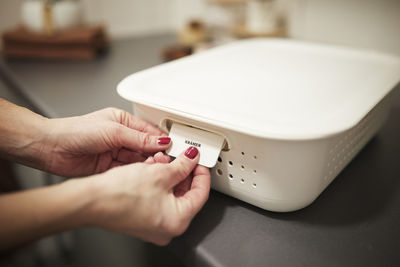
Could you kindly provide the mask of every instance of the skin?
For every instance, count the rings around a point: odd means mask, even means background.
[[[162,145],[158,144],[158,139],[167,135],[147,122],[141,120],[124,111],[112,108],[105,109],[82,116],[57,119],[49,119],[0,99],[0,156],[41,170],[68,177],[82,177],[51,186],[9,194],[0,195],[0,250],[4,251],[45,236],[80,227],[101,227],[109,230],[126,234],[160,245],[167,245],[172,238],[183,233],[187,228],[191,221],[207,200],[210,188],[210,173],[206,167],[198,165],[199,154],[192,160],[183,153],[171,162],[169,157],[162,153],[170,144]]]

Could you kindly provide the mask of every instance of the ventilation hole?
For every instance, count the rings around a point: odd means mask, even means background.
[[[218,162],[222,162],[222,158],[220,157],[218,157]]]
[[[257,187],[256,183],[253,183],[252,185],[255,189]]]
[[[253,173],[256,174],[257,172],[257,170],[253,170]]]
[[[243,152],[240,153],[243,155],[245,155],[245,153]]]
[[[240,180],[242,184],[246,181],[242,178],[241,180]]]
[[[244,165],[241,165],[241,170],[244,170],[245,169]]]
[[[230,174],[228,175],[230,180],[233,180],[233,176],[234,175]]]
[[[216,169],[218,170],[216,171],[219,176],[220,174],[220,177],[223,173],[224,172],[220,169]]]
[[[230,166],[233,166],[233,163],[234,162],[230,161],[228,162]]]
[[[254,158],[256,161],[257,157],[258,156],[253,156],[253,160]]]

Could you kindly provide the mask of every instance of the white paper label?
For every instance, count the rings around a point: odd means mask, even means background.
[[[166,151],[168,155],[176,157],[185,151],[191,146],[197,147],[200,153],[199,164],[210,168],[214,167],[224,143],[224,138],[220,135],[203,130],[175,123],[174,122],[170,130],[169,136],[172,140],[172,144],[170,148]]]

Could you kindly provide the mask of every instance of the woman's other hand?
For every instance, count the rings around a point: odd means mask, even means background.
[[[187,228],[193,217],[197,214],[208,198],[210,187],[210,173],[207,167],[198,165],[199,155],[197,148],[191,147],[173,161],[169,163],[169,157],[159,152],[144,162],[118,167],[96,176],[90,181],[94,199],[93,204],[89,210],[84,216],[88,216],[88,225],[99,226],[114,231],[128,234],[159,245],[167,245],[172,238],[183,233]]]
[[[76,117],[47,120],[46,132],[48,133],[42,142],[43,146],[38,157],[43,159],[43,169],[52,173],[68,177],[75,176],[84,176],[103,172],[113,167],[143,161],[149,156],[168,148],[170,144],[170,138],[160,130],[154,126],[136,117],[125,111],[113,108],[108,108],[85,115]]]

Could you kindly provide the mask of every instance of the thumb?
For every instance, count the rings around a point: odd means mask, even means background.
[[[134,151],[141,152],[155,152],[162,151],[166,149],[170,146],[171,142],[169,137],[161,136],[153,136],[147,133],[142,132],[135,130],[129,128],[122,125],[117,134],[119,145],[127,148]]]
[[[170,172],[170,179],[168,179],[168,186],[172,188],[188,177],[191,173],[198,163],[199,159],[199,150],[195,147],[191,145],[185,152],[181,154],[173,161],[168,165]]]

